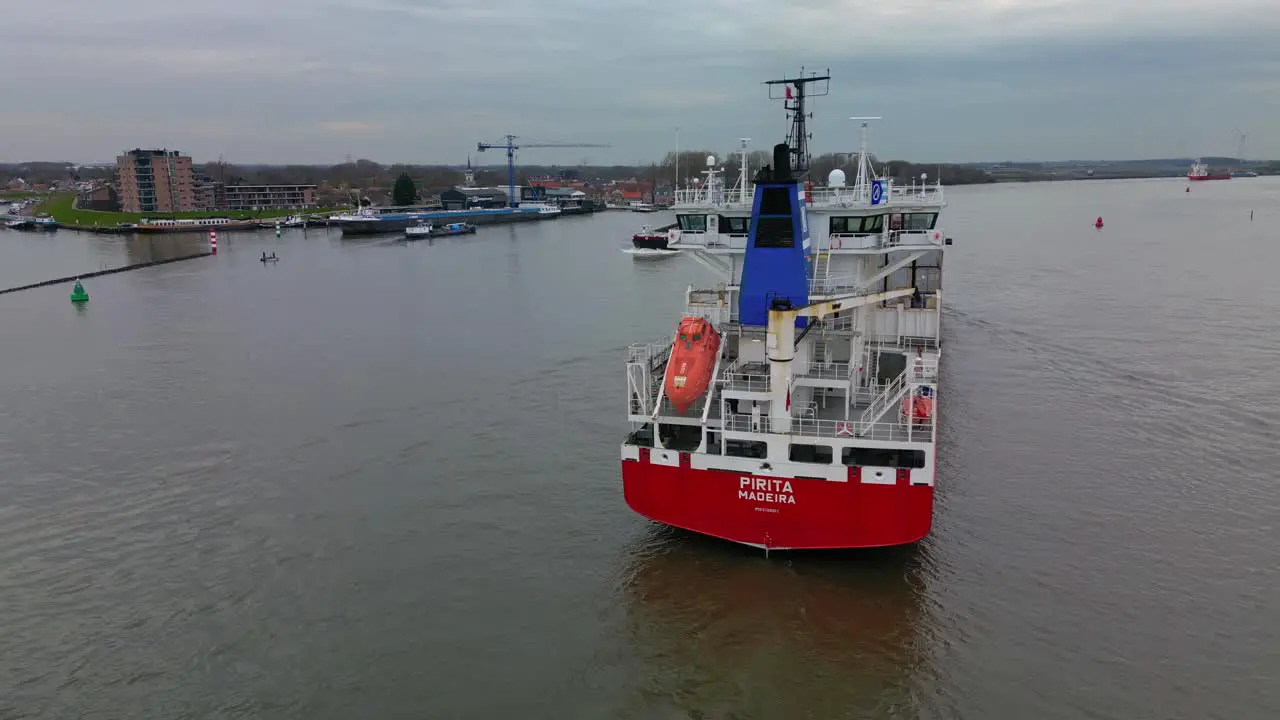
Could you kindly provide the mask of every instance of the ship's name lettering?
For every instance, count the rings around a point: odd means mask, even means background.
[[[791,484],[788,480],[749,477],[744,475],[739,481],[738,498],[744,500],[777,504],[796,504]]]

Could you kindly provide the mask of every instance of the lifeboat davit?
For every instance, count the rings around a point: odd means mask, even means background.
[[[720,334],[705,317],[684,317],[680,322],[675,336],[666,374],[664,392],[679,413],[684,414],[692,403],[706,391],[711,381],[720,348]]]

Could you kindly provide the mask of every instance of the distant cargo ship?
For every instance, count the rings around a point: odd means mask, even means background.
[[[221,230],[241,230],[254,229],[258,226],[255,220],[236,220],[228,218],[161,219],[151,218],[143,218],[131,228],[137,232],[142,233],[175,232],[190,232],[208,229]]]
[[[1190,181],[1227,180],[1232,178],[1232,173],[1222,172],[1212,172],[1207,165],[1197,159],[1192,165],[1186,178]]]
[[[330,223],[339,227],[344,235],[363,235],[399,232],[423,224],[445,224],[467,221],[473,224],[482,224],[543,219],[557,215],[544,212],[540,206],[466,210],[449,210],[380,213],[371,208],[365,207],[356,212],[336,215],[329,218]]]

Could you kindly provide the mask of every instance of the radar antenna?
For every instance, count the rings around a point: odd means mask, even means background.
[[[790,121],[790,129],[786,141],[792,157],[791,168],[797,177],[806,176],[809,168],[810,158],[808,150],[808,141],[812,138],[806,129],[806,120],[812,117],[812,113],[806,113],[805,104],[806,97],[819,97],[829,94],[829,74],[819,75],[814,71],[806,74],[802,66],[800,76],[764,82],[769,88],[769,99],[782,99]]]

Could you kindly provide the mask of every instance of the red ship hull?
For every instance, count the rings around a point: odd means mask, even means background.
[[[898,470],[893,484],[865,483],[860,481],[861,468],[848,468],[848,482],[803,478],[765,478],[732,471],[695,469],[688,467],[688,454],[681,453],[680,467],[650,463],[648,453],[642,450],[639,459],[621,462],[625,501],[634,511],[654,521],[682,529],[748,545],[776,549],[843,549],[881,547],[914,543],[924,538],[931,529],[934,494],[933,484],[909,484],[909,471]]]
[[[1190,181],[1228,180],[1230,180],[1232,176],[1230,174],[1225,173],[1221,174],[1213,174],[1198,176],[1190,175],[1186,178]]]

